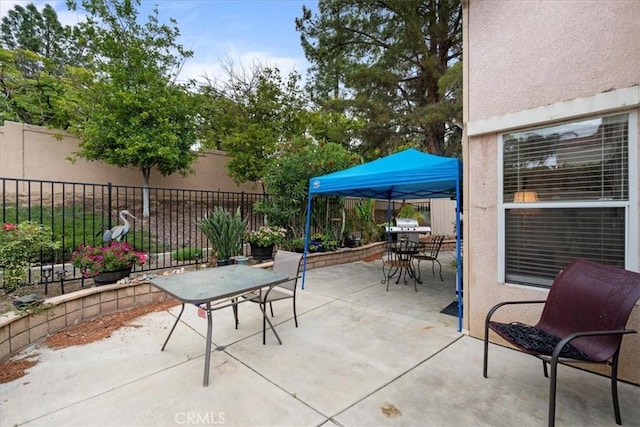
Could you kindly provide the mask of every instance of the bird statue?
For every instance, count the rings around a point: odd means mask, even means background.
[[[126,218],[127,216],[138,219],[127,210],[123,210],[119,212],[119,217],[123,224],[124,225],[117,225],[113,227],[109,230],[106,230],[103,235],[103,242],[107,243],[113,241],[119,242],[128,232],[130,228],[130,223]]]

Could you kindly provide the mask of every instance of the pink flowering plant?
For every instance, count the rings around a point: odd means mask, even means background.
[[[71,261],[74,266],[81,269],[84,277],[93,277],[100,273],[105,272],[121,270],[130,267],[143,265],[147,259],[147,254],[134,250],[128,243],[122,242],[113,242],[101,247],[97,247],[81,245],[72,255]]]
[[[246,232],[244,238],[245,241],[256,246],[268,247],[274,244],[279,244],[284,241],[286,234],[286,229],[280,227],[270,226],[262,226],[255,230]]]

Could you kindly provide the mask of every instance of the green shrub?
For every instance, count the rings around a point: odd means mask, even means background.
[[[187,247],[186,248],[182,248],[172,252],[171,255],[172,259],[179,261],[189,261],[198,259],[202,259],[202,252],[199,248]]]
[[[300,238],[294,238],[296,239],[292,239],[284,241],[281,245],[283,249],[288,251],[302,253],[304,250],[304,239]]]
[[[242,219],[239,206],[234,214],[232,214],[222,207],[215,207],[213,211],[206,215],[196,223],[197,226],[208,239],[219,260],[224,260],[242,253],[242,238],[245,232],[246,226],[246,221]]]
[[[7,292],[12,292],[25,282],[27,275],[27,269],[31,263],[39,259],[40,253],[50,254],[54,254],[59,247],[59,243],[51,240],[51,228],[35,222],[26,221],[19,224],[5,223],[0,230],[0,264],[3,268],[2,288]]]

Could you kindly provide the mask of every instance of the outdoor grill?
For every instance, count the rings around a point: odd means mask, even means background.
[[[419,242],[419,234],[430,233],[432,229],[428,226],[420,226],[415,218],[394,218],[395,226],[389,226],[385,227],[387,232],[391,234],[393,240],[398,240],[405,239]]]

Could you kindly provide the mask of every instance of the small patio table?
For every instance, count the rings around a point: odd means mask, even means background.
[[[419,277],[413,267],[413,258],[418,252],[418,246],[412,249],[409,249],[406,241],[402,240],[403,241],[396,241],[388,242],[388,246],[387,251],[392,251],[398,255],[401,259],[408,262],[408,268],[407,268],[410,277],[415,279],[418,283],[423,284],[419,279]],[[397,272],[401,275],[402,268],[397,267],[389,274],[388,278],[390,279],[394,277]]]
[[[182,305],[181,311],[169,333],[161,350],[163,351],[180,319],[186,303],[195,304],[201,307],[206,311],[207,325],[207,332],[203,386],[208,386],[213,323],[212,318],[212,311],[231,306],[236,310],[236,305],[242,302],[249,301],[238,297],[246,293],[264,288],[269,288],[264,291],[268,294],[274,286],[289,279],[286,274],[260,268],[256,268],[245,265],[231,265],[166,276],[156,277],[150,280],[152,285],[181,301]],[[282,343],[274,327],[266,313],[264,305],[259,304],[263,315],[280,344]],[[263,345],[265,331],[263,327]]]

